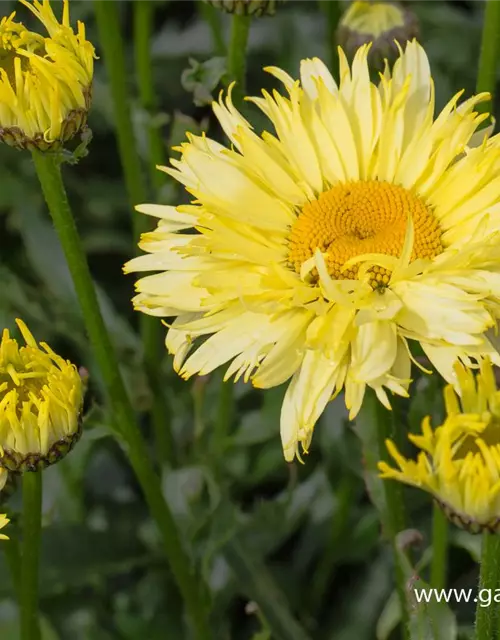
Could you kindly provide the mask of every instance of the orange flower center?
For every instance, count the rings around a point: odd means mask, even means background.
[[[411,261],[420,258],[432,258],[442,252],[441,230],[435,217],[421,199],[401,186],[377,181],[361,181],[338,184],[320,195],[318,199],[306,204],[292,227],[289,239],[289,264],[299,274],[303,263],[312,257],[317,249],[322,252],[330,275],[333,279],[356,279],[358,270],[358,264],[343,270],[344,264],[354,257],[373,253],[399,257],[403,247],[410,215],[414,226],[414,241]],[[373,288],[389,283],[390,271],[381,267],[374,266],[369,271]],[[312,271],[313,279],[318,276]]]

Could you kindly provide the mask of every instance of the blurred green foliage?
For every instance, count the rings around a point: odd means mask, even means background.
[[[279,414],[284,388],[261,392],[237,383],[229,432],[216,431],[222,377],[218,374],[186,383],[177,378],[165,352],[162,385],[169,407],[176,446],[177,467],[160,469],[165,497],[171,506],[190,554],[201,566],[213,598],[212,616],[217,640],[306,640],[373,640],[377,627],[380,640],[390,637],[399,616],[394,604],[390,553],[382,541],[378,515],[369,500],[360,444],[344,410],[342,396],[331,404],[319,422],[305,466],[284,464],[279,435]],[[132,640],[181,639],[189,637],[179,600],[154,527],[127,461],[108,428],[110,420],[63,255],[43,204],[29,155],[0,147],[1,178],[0,201],[0,325],[13,329],[15,316],[23,317],[37,337],[91,372],[84,437],[69,457],[45,472],[41,600],[44,640]],[[131,224],[114,133],[109,91],[102,61],[96,61],[90,154],[77,165],[64,168],[66,184],[124,374],[138,412],[144,416],[152,400],[144,374],[137,317],[132,310],[133,279],[122,275],[121,266],[132,254]],[[159,112],[154,117],[167,150],[184,139],[186,130],[203,131],[222,139],[207,104],[207,96],[216,94],[222,74],[208,27],[194,1],[157,1],[155,5],[152,51]],[[409,2],[420,19],[423,43],[432,63],[438,109],[463,87],[468,95],[474,90],[482,11],[481,2],[436,2]],[[314,1],[291,1],[279,7],[276,17],[253,21],[248,62],[248,86],[252,94],[274,83],[261,67],[276,64],[296,75],[299,59],[316,55],[326,58],[328,49],[323,14]],[[453,532],[449,585],[459,587],[475,585],[477,542],[464,532]],[[420,378],[407,415],[397,414],[414,431],[425,414],[441,415],[439,379]],[[14,590],[4,559],[0,555],[0,639],[18,639]],[[422,532],[422,546],[413,552],[416,559],[428,558],[430,503],[425,496],[407,490],[406,499],[412,526]],[[133,69],[132,2],[121,2],[121,25],[126,42],[131,95],[137,95]],[[99,53],[92,2],[71,0],[72,20],[82,19]],[[131,104],[138,148],[147,170],[147,118],[134,100]],[[152,199],[169,204],[187,199],[170,180]],[[462,605],[458,617],[460,637],[468,638],[473,612]],[[7,505],[13,521],[9,535],[15,539],[20,496],[16,492]],[[150,439],[152,464],[157,464],[149,425],[143,416],[143,430]],[[227,37],[230,17],[221,14],[218,18]],[[14,9],[12,0],[1,2],[2,16]],[[435,637],[416,626],[413,638]],[[454,627],[438,640],[457,638]],[[255,109],[251,118],[259,129],[261,118]]]

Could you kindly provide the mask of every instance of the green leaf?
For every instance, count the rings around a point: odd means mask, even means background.
[[[388,640],[391,634],[397,627],[401,620],[401,608],[399,598],[397,592],[393,591],[386,603],[377,623],[376,632],[376,636],[377,640]]]
[[[222,57],[213,57],[206,61],[201,63],[191,57],[189,60],[190,67],[186,69],[182,72],[181,79],[182,86],[188,91],[193,93],[193,101],[196,106],[201,106],[212,103],[213,99],[212,92],[217,86],[226,72],[226,59]]]
[[[379,411],[378,400],[375,395],[371,393],[367,393],[360,411],[356,419],[355,426],[355,430],[362,443],[363,451],[364,477],[368,493],[372,502],[376,507],[380,514],[383,522],[387,521],[386,513],[387,509],[384,485],[384,481],[379,477],[379,473],[377,465],[380,460],[380,446],[377,428],[376,412]]]
[[[309,637],[290,613],[287,601],[284,595],[275,583],[264,563],[246,547],[241,544],[237,539],[231,539],[224,547],[223,554],[237,579],[238,591],[256,602],[262,615],[269,626],[274,640],[308,640]]]
[[[438,602],[434,599],[428,603],[418,603],[414,597],[413,606],[410,606],[410,614],[409,631],[411,640],[457,640],[458,629],[455,616],[446,602]],[[418,577],[412,584],[413,594],[415,589],[424,589],[429,590],[430,586]]]
[[[16,605],[10,601],[5,601],[0,606],[0,638],[3,640],[18,640],[21,636],[18,609]],[[60,637],[45,616],[40,616],[40,630],[41,640],[60,640]]]
[[[409,617],[409,628],[410,640],[457,640],[458,628],[455,616],[445,601],[438,602],[436,598],[432,598],[430,602],[418,602],[415,593],[416,589],[428,591],[432,588],[416,574],[416,570],[412,567],[405,553],[400,549],[398,552],[401,565],[405,571]]]

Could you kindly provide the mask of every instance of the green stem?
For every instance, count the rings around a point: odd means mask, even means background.
[[[495,594],[495,590],[500,586],[500,536],[488,533],[484,533],[483,538],[483,545],[480,571],[479,590],[486,589],[491,597]],[[484,598],[478,597],[476,615],[476,640],[492,640],[496,637],[497,615],[498,608],[492,601],[489,606],[485,606]]]
[[[2,545],[12,582],[15,593],[19,602],[21,597],[21,554],[18,540],[10,536],[9,540],[3,540]]]
[[[156,192],[165,184],[165,174],[157,169],[157,165],[165,165],[165,150],[160,130],[151,119],[156,114],[157,100],[154,88],[151,54],[151,46],[154,12],[154,3],[150,0],[136,0],[134,4],[134,31],[136,76],[141,106],[150,118],[148,125],[149,167],[151,184]],[[158,319],[141,316],[141,331],[143,342],[145,364],[152,396],[152,411],[151,416],[158,458],[161,465],[175,464],[175,450],[171,427],[171,421],[162,383],[162,375],[161,364],[164,353],[163,336],[163,329]]]
[[[153,119],[156,114],[158,106],[153,79],[153,66],[151,56],[151,46],[155,3],[151,0],[134,0],[134,35],[136,75],[140,104],[149,117],[148,130],[149,162],[151,183],[157,192],[165,183],[166,175],[155,167],[165,164],[165,149],[160,130],[155,124]]]
[[[408,638],[409,613],[406,592],[406,582],[405,571],[400,560],[400,551],[398,547],[397,537],[399,533],[405,529],[405,511],[401,486],[398,482],[382,481],[385,500],[385,508],[382,516],[384,529],[393,549],[395,569],[396,588],[402,612],[402,638]],[[372,414],[373,418],[376,422],[379,454],[380,460],[390,461],[385,442],[389,438],[393,438],[393,431],[394,423],[391,415],[371,393],[371,400],[373,409]]]
[[[439,589],[443,589],[446,583],[448,540],[448,531],[449,527],[447,518],[440,507],[435,503],[433,509],[432,553],[431,569],[430,578],[430,583],[433,588]]]
[[[23,502],[22,525],[21,589],[20,596],[21,640],[39,640],[40,635],[38,612],[39,561],[41,538],[42,479],[41,472],[25,472],[22,477],[22,490]]]
[[[344,469],[336,493],[337,501],[337,505],[331,520],[331,527],[329,535],[327,547],[316,572],[312,577],[311,581],[310,592],[311,612],[314,617],[319,610],[322,604],[338,558],[342,540],[349,526],[349,514],[352,504],[355,487],[355,479],[348,469]]]
[[[476,110],[480,112],[493,111],[493,98],[496,86],[497,67],[500,51],[500,2],[497,0],[487,0],[486,3],[482,34],[481,47],[476,88],[476,93],[486,91],[492,94],[492,104],[482,103],[476,106]]]
[[[127,90],[127,80],[131,75],[127,73],[124,55],[124,47],[121,33],[119,9],[120,3],[106,0],[95,0],[94,4],[100,41],[111,90],[115,126],[120,156],[131,210],[138,204],[145,202],[146,198],[146,190],[139,156],[137,152],[129,105],[131,100]],[[133,218],[134,242],[138,240],[141,233],[147,230],[147,216],[135,214]]]
[[[230,429],[234,413],[234,384],[230,381],[225,382],[222,380],[219,392],[218,407],[217,416],[215,424],[214,436],[215,450],[216,455],[220,461],[225,451],[228,434]]]
[[[221,26],[220,13],[214,6],[208,4],[202,0],[198,0],[198,4],[199,10],[203,18],[209,26],[211,32],[214,50],[217,55],[224,56],[226,52],[226,47]]]
[[[327,41],[327,49],[329,53],[329,62],[331,71],[335,75],[338,68],[338,53],[336,41],[336,33],[339,21],[342,14],[342,8],[338,0],[319,0],[320,7],[324,12],[326,19]]]
[[[234,95],[236,100],[240,100],[245,95],[246,89],[245,85],[246,73],[246,61],[247,47],[251,21],[251,16],[233,14],[232,21],[230,39],[227,57],[227,83],[235,81]]]
[[[144,492],[146,500],[162,536],[165,552],[175,579],[184,599],[198,638],[211,638],[208,621],[203,584],[196,574],[184,549],[172,514],[162,495],[160,481],[153,469],[146,446],[137,425],[134,412],[120,373],[115,352],[101,314],[90,272],[67,198],[57,158],[34,150],[33,158],[42,189],[55,227],[62,245],[73,280],[92,347],[111,401],[116,425],[125,443],[130,461]]]

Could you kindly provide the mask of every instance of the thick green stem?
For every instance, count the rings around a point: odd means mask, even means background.
[[[155,437],[158,458],[161,464],[175,464],[175,450],[171,427],[171,421],[162,383],[161,361],[165,352],[162,338],[163,330],[159,321],[155,318],[142,317],[141,322],[141,332],[143,340],[146,367],[153,398],[151,418]],[[134,4],[134,27],[136,78],[141,106],[151,119],[156,114],[157,102],[154,86],[151,55],[151,46],[154,12],[154,3],[150,0],[136,0]],[[157,192],[165,183],[165,174],[157,169],[157,165],[165,165],[165,150],[160,130],[150,119],[148,127],[149,164],[151,185]]]
[[[433,509],[432,551],[432,555],[430,581],[432,587],[438,589],[444,589],[446,582],[448,543],[448,534],[449,524],[445,515],[439,505],[435,503]]]
[[[409,620],[408,605],[406,593],[406,580],[404,568],[400,560],[400,552],[397,539],[398,534],[405,529],[405,511],[402,493],[402,488],[399,483],[391,481],[384,481],[383,485],[385,501],[385,508],[382,517],[384,529],[393,549],[396,585],[402,613],[402,638],[408,638],[408,626]],[[393,438],[393,419],[390,413],[383,407],[372,393],[365,401],[371,400],[372,414],[376,424],[380,460],[388,461],[388,454],[385,442],[389,438]]]
[[[21,628],[21,640],[39,640],[40,634],[38,611],[39,561],[41,537],[42,480],[41,472],[25,472],[22,477],[22,495],[23,501],[22,524],[22,544],[20,602]]]
[[[165,182],[166,174],[160,171],[155,167],[165,164],[165,149],[160,130],[153,120],[158,107],[153,78],[153,66],[151,56],[151,48],[154,12],[155,3],[151,0],[134,0],[134,33],[136,76],[140,102],[142,107],[149,117],[148,129],[149,162],[151,183],[155,190],[159,190]]]
[[[236,82],[234,94],[236,100],[240,100],[245,95],[246,89],[246,65],[247,47],[251,21],[251,16],[233,14],[232,21],[230,39],[227,57],[227,83]]]
[[[327,546],[319,564],[316,572],[311,578],[310,592],[311,614],[316,615],[322,604],[327,591],[328,585],[332,578],[332,574],[335,568],[335,564],[341,554],[341,542],[349,526],[349,514],[353,501],[353,496],[355,488],[355,479],[349,470],[345,468],[336,491],[337,505],[332,518]]]
[[[495,90],[498,62],[500,51],[500,2],[497,0],[487,0],[486,3],[481,44],[481,48],[476,87],[476,93],[487,91],[492,94],[492,101]],[[480,112],[492,111],[492,106],[488,103],[482,103],[476,106],[476,110]]]
[[[500,584],[500,536],[493,534],[485,533],[483,539],[483,545],[480,572],[479,587],[479,596],[477,599],[476,622],[476,632],[475,636],[476,640],[492,640],[497,637],[496,632],[498,620],[498,607],[493,600],[489,601],[495,594],[495,590],[499,588]],[[481,597],[481,590],[488,590],[488,598]],[[486,601],[490,603],[486,607]]]
[[[217,418],[216,417],[214,436],[215,454],[221,459],[224,453],[227,443],[228,434],[230,429],[234,413],[234,385],[231,381],[223,382],[222,380],[219,392]]]
[[[146,199],[146,189],[140,161],[136,146],[130,110],[130,98],[127,88],[127,83],[130,76],[126,69],[123,40],[121,34],[119,9],[120,3],[106,0],[95,0],[94,4],[99,34],[99,38],[110,85],[115,125],[120,157],[124,174],[129,203],[132,211],[136,204],[144,203]],[[147,230],[147,216],[133,215],[134,241],[138,240],[141,233]]]
[[[33,158],[37,172],[52,219],[62,245],[73,280],[92,347],[111,401],[116,425],[124,441],[129,458],[144,492],[146,500],[159,529],[171,570],[184,599],[198,638],[210,638],[204,589],[201,580],[196,574],[184,549],[173,517],[161,491],[160,481],[153,469],[146,446],[137,425],[134,412],[120,373],[114,349],[102,317],[87,262],[66,195],[58,162],[54,156],[34,151]]]
[[[222,30],[219,10],[213,6],[208,4],[202,0],[198,0],[199,11],[209,27],[211,32],[214,50],[217,55],[222,56],[226,54],[226,48]]]
[[[19,601],[21,597],[21,555],[19,543],[17,539],[11,536],[8,540],[3,540],[1,545],[4,552],[6,561],[12,581],[12,585]]]

